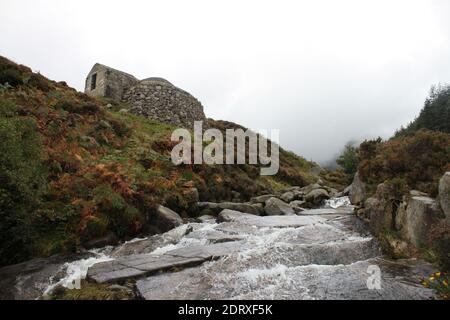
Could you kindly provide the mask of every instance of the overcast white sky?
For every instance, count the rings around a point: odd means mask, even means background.
[[[85,77],[93,64],[99,62],[133,74],[139,78],[161,76],[196,96],[204,105],[206,116],[233,121],[252,128],[281,128],[280,141],[282,146],[315,161],[323,162],[335,155],[348,140],[358,140],[377,136],[388,137],[401,125],[413,119],[420,109],[431,85],[440,82],[450,82],[450,0],[358,0],[302,1],[166,0],[162,1],[66,0],[0,0],[0,54],[28,66],[54,80],[63,80],[79,90],[83,90]]]

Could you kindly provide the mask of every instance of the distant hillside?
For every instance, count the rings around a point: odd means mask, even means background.
[[[450,85],[439,85],[437,86],[433,86],[427,99],[418,117],[404,128],[402,128],[396,132],[396,137],[401,136],[410,135],[422,129],[450,133]]]
[[[74,252],[93,239],[112,234],[120,239],[128,239],[142,233],[156,231],[153,222],[153,213],[158,204],[166,205],[187,218],[197,215],[196,201],[218,201],[238,198],[245,200],[259,193],[274,192],[291,184],[302,185],[315,182],[318,166],[290,152],[281,150],[279,174],[272,177],[261,177],[257,166],[243,165],[220,166],[196,165],[174,166],[170,159],[170,152],[174,144],[169,139],[174,127],[125,112],[129,106],[92,98],[69,87],[63,82],[54,82],[37,73],[33,73],[28,67],[20,66],[0,56],[0,265],[10,264],[36,256],[45,256],[61,252]],[[210,120],[210,125],[221,129],[238,126],[232,123]]]
[[[358,170],[363,181],[367,183],[373,192],[379,183],[387,182],[396,184],[399,190],[399,194],[408,189],[416,189],[434,196],[437,192],[438,181],[446,171],[450,171],[450,86],[433,86],[418,117],[405,128],[398,130],[394,136],[387,141],[383,141],[379,138],[365,141],[360,145],[357,151],[359,160]]]

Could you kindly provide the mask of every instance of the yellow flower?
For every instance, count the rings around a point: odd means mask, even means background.
[[[436,272],[435,275],[436,277],[440,277],[441,276],[441,272]]]
[[[434,276],[432,276],[428,279],[431,281],[434,281],[435,280]]]
[[[448,284],[447,280],[444,280],[443,283],[447,288]]]

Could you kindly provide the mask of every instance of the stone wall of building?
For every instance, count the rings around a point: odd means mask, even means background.
[[[161,78],[149,78],[140,81],[133,76],[124,72],[96,63],[89,73],[86,79],[85,92],[92,96],[98,96],[109,97],[116,101],[128,102],[131,106],[131,112],[147,117],[150,119],[175,125],[180,127],[193,128],[193,121],[207,121],[201,104],[197,99],[187,92],[176,87],[166,80]]]
[[[85,93],[92,96],[101,96],[111,98],[117,101],[121,101],[124,92],[137,83],[139,80],[133,76],[124,72],[103,65],[96,63],[86,78]]]
[[[183,90],[176,87],[166,80],[159,78],[149,78],[139,82],[124,93],[122,100],[129,103],[132,107],[131,111],[136,114],[145,116],[154,120],[171,124],[182,127],[193,128],[193,121],[207,121],[201,103],[195,97]]]

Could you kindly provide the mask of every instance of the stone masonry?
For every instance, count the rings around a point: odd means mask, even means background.
[[[126,102],[130,104],[132,113],[145,116],[153,120],[170,124],[181,127],[192,128],[194,121],[206,121],[202,105],[197,99],[187,92],[178,88],[165,79],[155,77],[139,80],[131,75],[100,64],[95,64],[86,79],[85,93],[94,96],[101,96],[110,98],[118,102]]]

